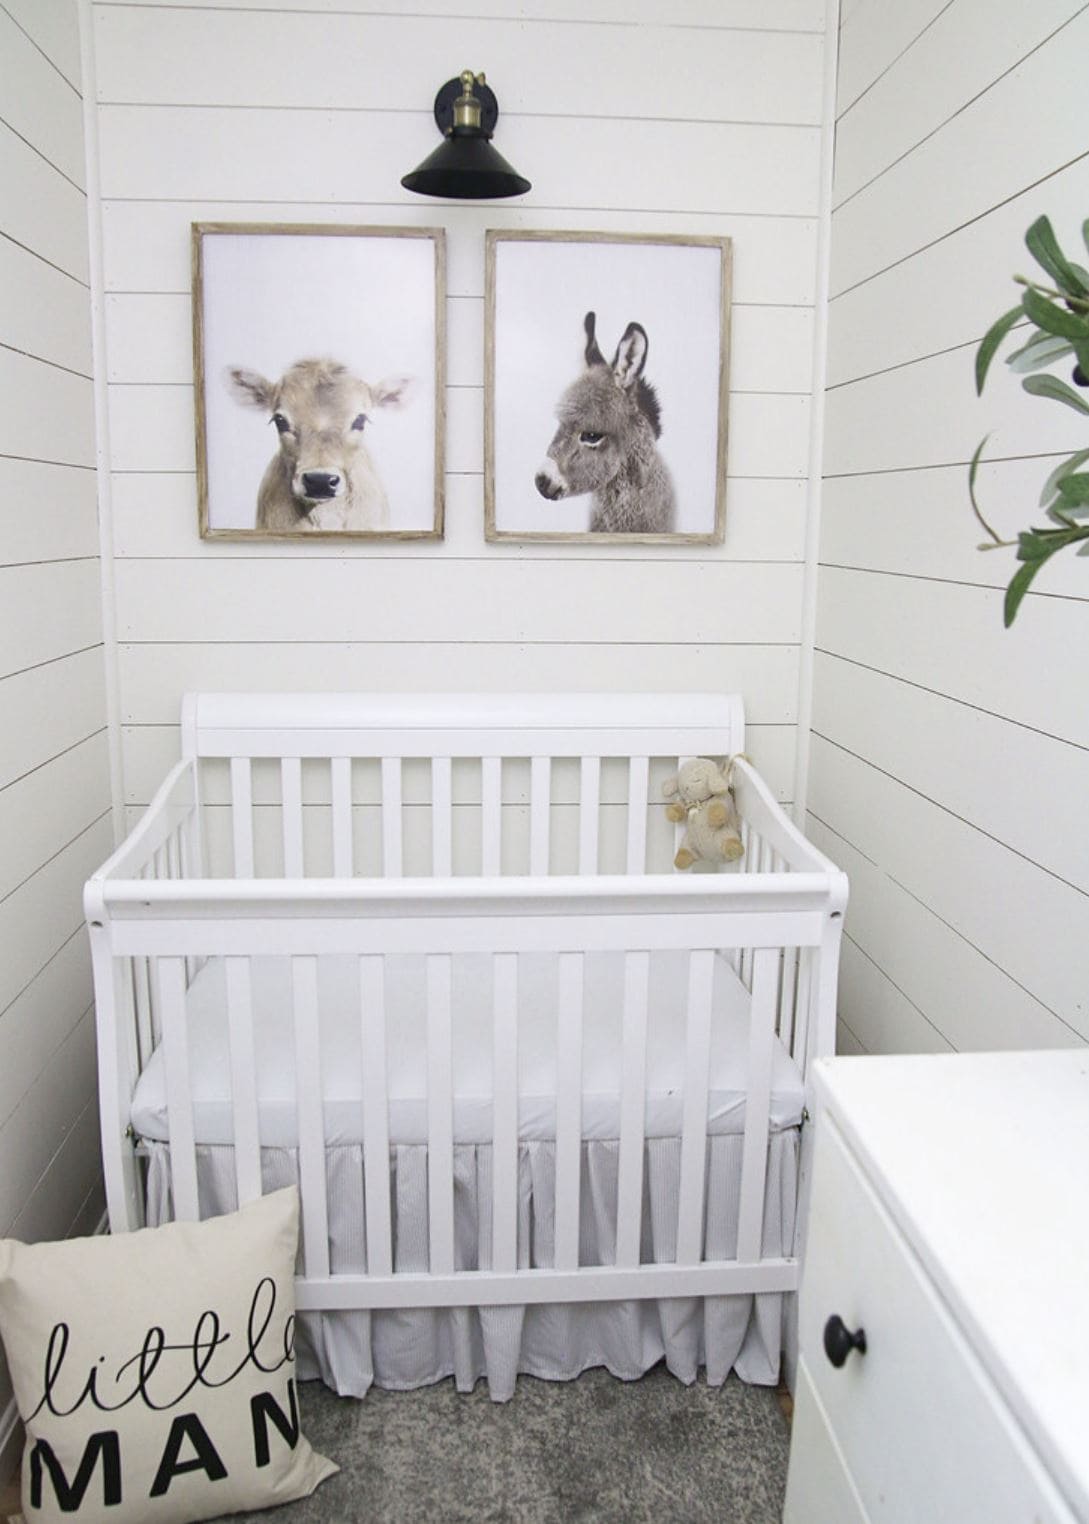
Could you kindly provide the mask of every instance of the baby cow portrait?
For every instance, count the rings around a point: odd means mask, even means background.
[[[412,383],[408,377],[392,377],[370,384],[334,359],[320,358],[297,361],[275,382],[252,370],[231,366],[226,381],[237,402],[263,413],[279,436],[257,491],[255,528],[272,533],[303,531],[381,531],[389,527],[389,501],[367,446],[366,436],[373,419],[384,409],[399,409],[407,402]]]
[[[596,339],[596,316],[592,310],[584,316],[586,371],[564,392],[557,407],[558,427],[534,483],[542,496],[553,501],[592,493],[590,532],[623,533],[671,533],[675,524],[675,492],[669,470],[656,448],[661,432],[661,410],[655,390],[643,377],[648,351],[648,334],[638,322],[628,322],[611,363],[607,363]]]

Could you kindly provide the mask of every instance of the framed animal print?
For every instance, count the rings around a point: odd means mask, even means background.
[[[726,237],[489,230],[486,236],[485,524],[487,540],[721,543],[724,533],[732,243]]]
[[[201,538],[282,540],[436,538],[442,535],[445,392],[445,243],[442,229],[201,223],[192,225],[194,363],[199,517]]]

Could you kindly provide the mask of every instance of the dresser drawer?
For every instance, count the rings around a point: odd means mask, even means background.
[[[815,1389],[803,1356],[798,1364],[787,1487],[782,1524],[869,1524]]]
[[[894,1524],[968,1524],[1075,1524],[1073,1518],[978,1360],[826,1113],[819,1123],[809,1230],[800,1296],[800,1347],[824,1414],[870,1519]],[[852,1330],[865,1329],[866,1354],[851,1352],[842,1368],[834,1368],[823,1350],[823,1326],[834,1313]]]

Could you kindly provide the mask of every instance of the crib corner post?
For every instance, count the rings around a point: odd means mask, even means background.
[[[113,1233],[134,1230],[144,1225],[143,1201],[135,1138],[129,1120],[129,1103],[136,1076],[135,1038],[131,991],[125,984],[112,951],[108,917],[101,880],[91,879],[85,887],[84,906],[91,948],[97,1047],[101,1154],[110,1229]]]

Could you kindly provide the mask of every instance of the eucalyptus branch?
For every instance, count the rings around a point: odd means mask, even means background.
[[[1036,291],[1041,294],[1064,302],[1071,309],[1084,313],[1089,314],[1089,299],[1079,298],[1051,287],[1045,286],[1036,281],[1021,275],[1013,275],[1014,282]]]

